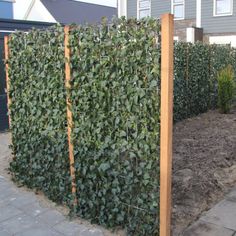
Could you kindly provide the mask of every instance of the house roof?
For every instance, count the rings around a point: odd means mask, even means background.
[[[43,4],[55,19],[57,22],[66,24],[75,23],[79,24],[88,23],[96,23],[100,21],[102,17],[106,17],[110,20],[115,15],[117,15],[117,8],[105,6],[94,4],[77,1],[71,0],[40,0]]]

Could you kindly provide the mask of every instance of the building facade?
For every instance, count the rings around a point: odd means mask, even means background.
[[[140,18],[150,16],[158,18],[165,13],[170,13],[174,14],[175,20],[175,40],[189,41],[191,42],[196,41],[196,31],[200,32],[202,31],[197,29],[202,29],[204,40],[213,43],[218,43],[222,44],[226,43],[230,43],[234,46],[236,46],[236,0],[118,0],[118,16],[125,16],[128,18],[134,17],[140,19]]]
[[[13,5],[14,1],[12,0],[0,0],[0,18],[5,19],[13,19]]]

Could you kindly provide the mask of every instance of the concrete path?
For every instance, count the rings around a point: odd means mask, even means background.
[[[8,164],[11,154],[8,147],[10,139],[10,135],[6,133],[4,134],[0,134],[0,236],[100,236],[113,235],[100,228],[79,220],[70,221],[66,216],[66,212],[64,216],[63,214],[64,210],[58,211],[56,206],[50,201],[46,199],[46,197],[40,195],[36,195],[35,193],[24,188],[19,188],[10,180],[10,176],[7,172]]]
[[[69,236],[104,236],[103,232],[99,229],[90,228],[87,226],[69,221],[63,214],[56,210],[44,207],[40,203],[36,196],[33,192],[23,191],[19,189],[13,184],[4,178],[5,177],[0,176],[0,236]]]
[[[184,232],[183,236],[236,236],[236,187],[231,193],[227,195],[225,199],[223,200],[210,210],[207,212],[196,222]]]

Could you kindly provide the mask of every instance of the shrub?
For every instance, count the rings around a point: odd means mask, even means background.
[[[235,88],[234,81],[234,74],[232,66],[229,66],[222,70],[221,70],[219,74],[218,75],[218,105],[222,113],[227,113],[229,112],[231,108],[234,95],[234,86]]]

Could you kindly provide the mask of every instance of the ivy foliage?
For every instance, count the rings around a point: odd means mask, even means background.
[[[218,72],[229,65],[234,66],[234,70],[236,70],[235,55],[235,50],[229,46],[212,45],[204,44],[199,42],[194,44],[181,42],[175,43],[174,52],[174,120],[178,121],[197,115],[206,111],[217,107],[217,93],[218,95],[217,76]]]
[[[59,27],[54,27],[46,31],[35,30],[31,31],[27,34],[22,32],[12,34],[9,43],[9,51],[10,57],[8,62],[9,64],[10,89],[9,94],[11,101],[10,111],[12,140],[12,149],[14,156],[11,167],[15,179],[31,188],[41,190],[51,199],[57,202],[67,202],[70,198],[70,185],[66,120],[66,93],[64,83],[64,37],[63,28]]]
[[[78,28],[73,26],[70,33],[71,67],[71,88],[69,92],[74,123],[72,130],[72,138],[74,145],[76,176],[78,189],[77,196],[79,204],[77,211],[79,215],[94,222],[111,227],[121,226],[127,230],[128,235],[153,235],[158,232],[159,172],[159,82],[159,69],[160,49],[157,43],[159,39],[160,26],[158,21],[151,19],[141,21],[120,19],[114,21],[110,25],[104,20],[101,26],[86,26]],[[45,31],[33,30],[27,34],[19,32],[12,35],[10,42],[10,56],[9,63],[10,87],[12,130],[14,159],[11,164],[11,169],[16,180],[29,187],[41,190],[50,198],[58,202],[68,201],[71,197],[67,137],[66,107],[64,43],[64,36],[62,27],[55,27]]]
[[[56,26],[44,31],[33,30],[27,34],[20,32],[12,34],[9,44],[10,52],[9,66],[10,88],[9,95],[11,99],[10,112],[11,117],[12,149],[14,156],[11,167],[15,180],[29,187],[43,191],[49,198],[57,202],[71,204],[71,181],[69,170],[66,105],[66,96],[69,95],[70,106],[73,116],[72,132],[71,136],[74,147],[78,205],[77,212],[79,216],[108,227],[121,227],[126,229],[128,235],[157,235],[159,224],[159,176],[160,82],[160,24],[158,20],[149,18],[141,21],[134,20],[116,19],[109,25],[104,18],[100,26],[71,26],[69,39],[71,55],[70,61],[71,73],[70,87],[66,92],[65,85],[64,33],[62,27]],[[196,115],[216,106],[217,102],[217,72],[231,63],[236,71],[236,53],[231,47],[212,46],[201,44],[177,43],[175,47],[174,92],[174,117],[176,121]]]
[[[84,218],[108,227],[125,227],[128,235],[154,235],[158,231],[159,173],[159,112],[160,108],[159,97],[159,84],[160,76],[159,68],[160,50],[155,39],[159,38],[160,25],[159,21],[152,19],[141,21],[120,19],[112,22],[108,27],[106,20],[100,26],[76,28],[72,30],[70,35],[72,81],[71,96],[74,125],[72,137],[74,141],[76,174],[78,190],[77,195],[79,204],[78,214]]]

